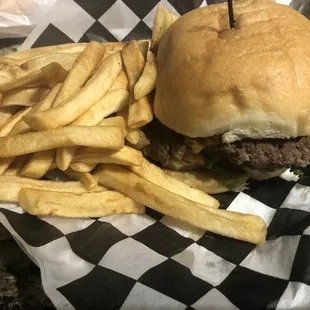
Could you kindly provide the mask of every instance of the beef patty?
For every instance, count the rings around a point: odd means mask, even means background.
[[[229,160],[236,165],[241,166],[245,166],[249,168],[257,170],[272,171],[278,168],[285,167],[306,167],[310,162],[310,137],[299,137],[292,139],[266,139],[258,140],[248,139],[239,141],[229,144],[221,144],[209,151],[219,151],[224,152]]]
[[[186,153],[190,152],[190,148],[186,146],[184,140],[184,136],[176,133],[163,125],[156,119],[149,124],[143,128],[145,133],[147,137],[150,141],[149,145],[143,149],[144,156],[151,159],[156,162],[160,163],[165,166],[171,159],[182,160]]]
[[[305,167],[310,164],[310,137],[299,137],[290,139],[263,139],[259,140],[251,139],[246,139],[229,144],[220,143],[204,149],[204,153],[206,157],[212,157],[221,160],[228,161],[238,166],[263,171],[273,171],[285,167]],[[154,120],[151,124],[145,127],[145,133],[152,143],[143,150],[144,155],[148,158],[165,166],[172,158],[180,161],[191,152],[191,147],[186,144],[186,140],[184,136],[176,133],[163,125],[158,120]],[[202,156],[197,154],[194,156]]]

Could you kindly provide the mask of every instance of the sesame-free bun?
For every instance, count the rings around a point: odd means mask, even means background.
[[[177,132],[190,137],[206,137],[222,133],[224,142],[230,142],[247,137],[256,138],[286,138],[306,135],[310,135],[310,22],[303,16],[289,7],[266,0],[234,1],[234,9],[236,24],[236,29],[229,29],[227,4],[211,5],[191,11],[180,18],[171,26],[163,37],[158,50],[159,77],[157,81],[154,108],[156,117],[164,124]]]

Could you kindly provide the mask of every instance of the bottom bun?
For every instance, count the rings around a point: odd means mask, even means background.
[[[249,174],[249,178],[253,180],[264,180],[280,176],[283,173],[287,170],[287,168],[283,168],[273,171],[261,171],[245,168],[244,170],[248,172]]]

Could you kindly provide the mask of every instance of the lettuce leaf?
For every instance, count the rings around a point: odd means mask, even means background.
[[[221,184],[225,186],[231,191],[236,192],[240,192],[247,189],[247,182],[249,178],[248,173],[239,169],[231,164],[217,162],[217,159],[205,157],[205,165],[206,169],[215,173],[217,179]]]
[[[303,171],[299,169],[291,168],[290,171],[292,172],[301,179],[302,178],[306,177],[305,176]]]
[[[295,168],[293,167],[289,170],[292,172],[296,175],[301,179],[308,178],[310,178],[310,165],[309,165],[304,168]]]

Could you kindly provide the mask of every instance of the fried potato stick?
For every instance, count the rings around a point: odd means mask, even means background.
[[[44,131],[33,132],[0,138],[0,157],[10,157],[42,151],[61,147],[74,146],[76,145],[81,146],[98,147],[108,149],[121,149],[124,145],[124,138],[122,129],[118,127],[104,127],[100,126],[94,127],[68,126],[63,128]]]
[[[206,206],[185,198],[169,191],[142,178],[126,169],[116,165],[102,165],[96,175],[98,182],[108,187],[118,191],[138,202],[164,214],[188,223],[199,228],[203,229],[225,236],[257,244],[264,242],[267,230],[264,221],[258,216],[233,212],[209,207],[207,210]]]
[[[120,193],[113,191],[106,191],[99,193],[84,193],[80,194],[68,193],[57,193],[57,195],[52,192],[33,189],[22,189],[19,194],[19,204],[25,211],[33,215],[43,216],[46,215],[58,216],[74,218],[99,217],[116,214],[128,214],[132,213],[137,214],[145,212],[145,207]]]

